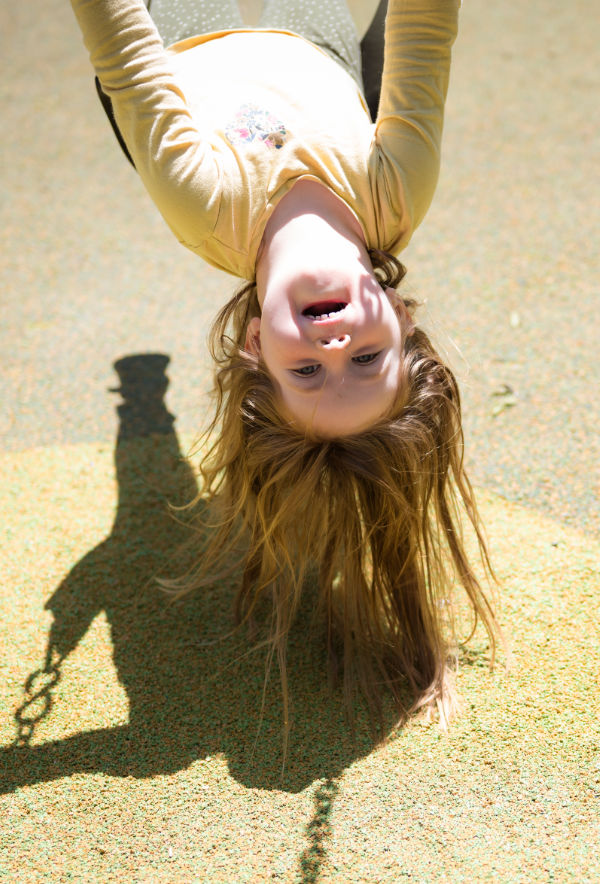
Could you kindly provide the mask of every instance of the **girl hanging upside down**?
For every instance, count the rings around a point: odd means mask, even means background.
[[[142,0],[72,0],[99,82],[99,92],[118,135],[154,202],[179,240],[207,262],[247,281],[216,317],[209,338],[215,365],[216,412],[207,433],[201,462],[202,496],[211,501],[215,527],[193,570],[171,586],[185,592],[218,580],[245,549],[236,615],[249,620],[262,598],[271,603],[271,649],[277,655],[287,704],[285,649],[308,567],[318,569],[320,584],[318,610],[326,629],[330,656],[341,655],[347,699],[358,684],[376,718],[385,691],[392,694],[400,717],[412,709],[437,706],[444,722],[453,712],[454,589],[461,588],[475,617],[487,628],[493,652],[497,621],[462,545],[461,520],[472,525],[484,565],[490,567],[471,488],[464,471],[460,400],[455,379],[413,317],[416,304],[397,292],[405,271],[397,257],[426,213],[436,185],[451,49],[457,30],[458,0],[391,0],[382,2],[362,48],[345,0],[266,0],[258,29],[245,28],[234,0],[152,0],[148,11]]]

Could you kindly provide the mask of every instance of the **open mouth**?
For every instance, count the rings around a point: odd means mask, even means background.
[[[333,301],[324,301],[311,304],[302,311],[302,315],[313,320],[321,320],[333,318],[347,307],[346,302]]]

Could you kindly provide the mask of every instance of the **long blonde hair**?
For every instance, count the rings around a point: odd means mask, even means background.
[[[454,590],[461,586],[475,622],[483,621],[494,655],[496,624],[493,609],[465,552],[461,525],[470,522],[484,567],[492,573],[469,479],[464,472],[460,397],[454,374],[442,361],[425,332],[417,326],[406,340],[398,399],[392,413],[365,431],[337,439],[317,439],[292,427],[279,415],[273,383],[262,361],[243,350],[248,320],[260,314],[255,285],[247,284],[225,305],[212,325],[209,341],[215,364],[215,414],[202,440],[200,496],[209,503],[211,530],[193,568],[182,578],[170,583],[171,588],[183,593],[218,581],[241,565],[241,579],[234,609],[238,622],[252,621],[262,600],[269,602],[268,643],[280,666],[286,730],[288,701],[286,646],[308,572],[317,569],[319,584],[317,614],[325,630],[330,661],[343,671],[344,691],[350,716],[356,686],[366,699],[373,721],[381,723],[383,694],[391,696],[400,719],[419,707],[438,707],[444,721],[451,716],[455,700],[451,677],[454,642]],[[370,257],[381,285],[397,288],[406,270],[390,255],[373,249]],[[402,298],[402,302],[412,313],[415,302]]]

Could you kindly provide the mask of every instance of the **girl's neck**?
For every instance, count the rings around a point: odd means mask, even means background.
[[[307,255],[311,265],[340,266],[352,259],[369,263],[364,236],[359,222],[346,204],[324,185],[309,179],[303,179],[296,183],[280,202],[271,216],[265,230],[257,258],[256,275],[260,301],[266,281],[276,267],[298,268],[299,272],[307,270]]]

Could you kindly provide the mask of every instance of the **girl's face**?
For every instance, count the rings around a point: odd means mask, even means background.
[[[346,272],[311,271],[266,289],[262,304],[262,317],[251,320],[247,331],[246,348],[262,358],[275,385],[282,413],[293,423],[324,437],[342,436],[365,430],[390,409],[396,397],[399,382],[403,334],[410,333],[411,321],[407,310],[405,319],[400,320],[388,296],[394,290],[383,291],[372,270],[355,266]]]

